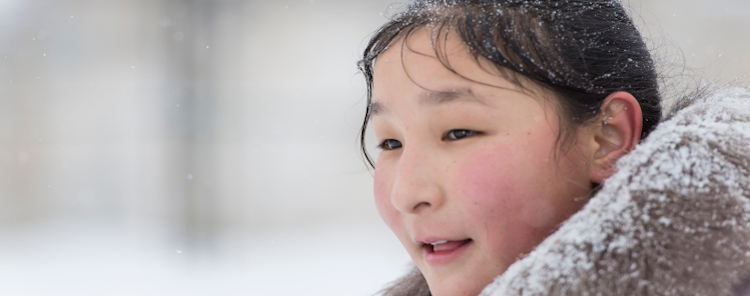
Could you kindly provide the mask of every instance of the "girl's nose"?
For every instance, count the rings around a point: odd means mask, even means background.
[[[399,161],[398,169],[391,192],[391,202],[396,209],[404,213],[418,213],[424,211],[434,210],[440,207],[444,200],[444,193],[440,181],[439,183],[441,171],[436,169],[435,158],[431,159],[429,155],[416,150],[408,150],[406,147]]]

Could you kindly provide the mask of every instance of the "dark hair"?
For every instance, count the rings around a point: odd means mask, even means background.
[[[658,123],[661,116],[660,96],[655,65],[639,31],[618,0],[416,0],[379,29],[370,40],[358,65],[366,78],[368,106],[360,133],[360,145],[366,161],[374,168],[374,164],[365,147],[365,131],[371,115],[370,107],[373,84],[373,68],[376,58],[400,38],[404,40],[417,29],[429,25],[438,29],[433,41],[444,40],[449,31],[456,32],[477,60],[483,58],[494,64],[504,77],[525,89],[524,80],[530,80],[556,93],[562,129],[557,138],[567,140],[565,134],[574,126],[593,122],[600,116],[601,105],[606,96],[617,91],[630,92],[639,102],[643,115],[642,140]],[[434,41],[436,56],[449,70],[453,70]]]

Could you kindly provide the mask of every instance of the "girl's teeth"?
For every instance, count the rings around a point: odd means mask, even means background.
[[[441,241],[437,241],[431,244],[431,245],[435,246],[433,245],[443,244],[449,242],[446,240],[439,240]]]

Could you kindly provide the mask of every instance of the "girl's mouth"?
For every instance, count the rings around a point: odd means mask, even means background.
[[[466,240],[454,241],[444,241],[446,240],[439,241],[429,244],[423,244],[425,251],[425,258],[428,264],[435,265],[447,263],[457,257],[469,246],[472,241],[471,239],[464,239]]]

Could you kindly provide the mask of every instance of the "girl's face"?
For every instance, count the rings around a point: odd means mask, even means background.
[[[446,55],[452,67],[460,74],[473,80],[467,80],[450,71],[436,59],[428,30],[422,29],[410,36],[405,47],[401,40],[379,56],[374,66],[373,111],[372,122],[376,136],[383,149],[378,158],[374,182],[376,204],[381,217],[397,236],[425,277],[433,295],[476,295],[521,256],[529,252],[567,218],[581,208],[592,187],[587,165],[584,141],[575,141],[572,146],[555,154],[559,128],[557,115],[547,99],[523,92],[515,85],[495,74],[491,74],[474,59],[457,39],[446,40]],[[583,127],[572,136],[579,138]]]

